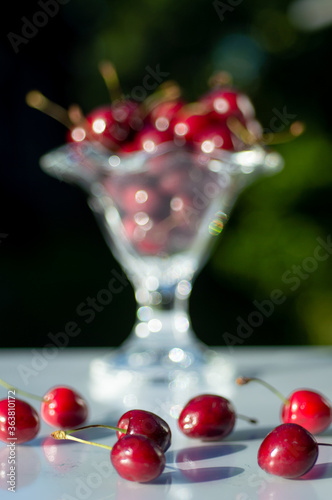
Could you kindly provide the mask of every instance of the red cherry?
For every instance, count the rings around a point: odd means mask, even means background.
[[[191,438],[197,438],[207,440],[216,440],[224,438],[232,431],[235,424],[236,416],[235,411],[232,405],[226,398],[216,395],[204,394],[192,398],[185,406],[181,412],[178,421],[179,428],[185,435]]]
[[[119,188],[118,193],[114,196],[116,201],[124,212],[129,214],[133,214],[142,212],[150,215],[159,208],[160,202],[157,191],[151,186],[146,186],[145,183],[137,184],[139,183],[132,183]]]
[[[306,390],[297,390],[290,395],[287,399],[287,402],[283,405],[281,418],[284,423],[297,423],[313,434],[317,434],[325,430],[330,426],[332,419],[332,412],[330,404],[325,397],[317,392]]]
[[[148,482],[153,480],[160,476],[164,469],[166,462],[164,453],[160,447],[151,439],[143,435],[137,434],[126,435],[115,443],[111,452],[111,461],[114,467],[122,478],[131,481],[144,482]]]
[[[131,410],[122,415],[116,427],[126,430],[126,434],[121,432],[117,432],[118,439],[122,439],[128,435],[133,435],[140,434],[148,437],[154,441],[164,452],[170,447],[171,441],[171,430],[167,422],[157,415],[151,412],[143,410]]]
[[[281,420],[285,423],[297,423],[313,434],[317,434],[323,431],[329,427],[332,421],[332,410],[330,402],[321,394],[315,391],[304,389],[294,391],[287,399],[272,386],[263,380],[257,378],[239,377],[236,382],[240,385],[244,385],[252,381],[255,381],[263,385],[280,398],[284,403],[281,410]]]
[[[208,107],[212,117],[225,119],[231,116],[243,117],[245,120],[254,118],[255,114],[254,108],[249,98],[244,94],[232,88],[221,87],[223,88],[214,88],[198,100]]]
[[[198,133],[193,136],[193,141],[199,148],[202,152],[207,154],[211,153],[215,150],[223,149],[224,150],[234,150],[236,145],[236,149],[240,149],[240,141],[234,136],[226,125],[222,125],[217,123],[210,123],[207,127],[203,128]],[[244,144],[241,146],[244,147]]]
[[[203,129],[209,126],[211,120],[207,113],[206,107],[202,105],[196,103],[192,105],[185,106],[176,114],[172,123],[172,130],[175,137],[179,139],[183,139],[187,141],[191,141],[195,135]]]
[[[8,444],[11,440],[18,444],[29,441],[35,438],[39,431],[40,427],[40,420],[38,414],[34,408],[26,402],[19,399],[12,400],[10,399],[5,399],[0,402],[0,440]]]
[[[134,131],[139,131],[143,126],[143,119],[141,115],[140,105],[136,102],[131,100],[120,100],[112,103],[112,113],[115,120],[120,124],[124,124]]]
[[[129,153],[134,152],[140,151],[144,151],[147,153],[155,153],[158,146],[164,143],[172,141],[173,137],[169,130],[158,130],[152,125],[146,125],[142,130],[135,134],[133,141],[123,144],[121,148],[121,152]]]
[[[287,478],[297,478],[307,473],[314,465],[318,456],[318,445],[314,437],[308,431],[298,424],[290,423],[286,423],[277,427],[267,435],[261,444],[258,453],[258,465],[267,473]]]
[[[84,399],[74,390],[68,387],[60,386],[50,389],[44,397],[44,401],[41,405],[41,415],[45,422],[53,427],[64,429],[74,428],[80,425],[86,421],[88,414],[88,408]]]
[[[128,123],[117,120],[114,115],[114,111],[113,106],[109,105],[97,108],[92,111],[86,116],[86,120],[84,123],[74,126],[69,132],[67,136],[67,141],[72,142],[81,142],[85,140],[93,141],[97,141],[104,145],[107,148],[116,150],[118,146],[128,139],[131,130]]]
[[[157,130],[161,131],[165,131],[169,129],[176,115],[184,106],[184,102],[177,100],[172,101],[168,101],[159,103],[158,105],[154,107],[147,118],[153,125]]]

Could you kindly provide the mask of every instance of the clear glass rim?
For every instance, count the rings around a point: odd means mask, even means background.
[[[75,166],[82,165],[86,167],[84,177],[92,179],[97,174],[104,175],[112,172],[125,173],[143,172],[148,169],[147,165],[149,160],[172,153],[182,153],[207,162],[218,162],[230,165],[233,173],[250,173],[260,166],[267,172],[275,173],[283,168],[284,163],[280,153],[272,151],[261,145],[257,144],[240,151],[215,150],[211,153],[204,153],[186,145],[179,146],[172,142],[167,142],[157,146],[153,152],[140,151],[122,154],[105,149],[100,143],[91,143],[72,143],[63,145],[47,153],[40,158],[40,166],[46,172],[54,176],[61,177],[74,172]]]

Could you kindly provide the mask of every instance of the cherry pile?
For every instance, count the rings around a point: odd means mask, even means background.
[[[266,143],[267,139],[262,132],[262,128],[255,116],[255,110],[248,96],[231,85],[231,76],[221,71],[210,78],[208,91],[194,102],[187,102],[177,83],[173,81],[166,81],[141,103],[124,96],[114,66],[108,62],[100,64],[100,70],[110,94],[110,102],[93,109],[85,116],[79,106],[73,104],[67,110],[50,101],[38,91],[29,92],[26,99],[30,106],[42,111],[57,119],[67,127],[66,142],[72,145],[91,144],[109,155],[110,171],[98,180],[116,207],[120,216],[122,231],[118,232],[124,244],[144,256],[169,256],[186,250],[197,237],[199,226],[207,210],[210,198],[220,196],[224,188],[216,172],[211,171],[208,166],[210,159],[248,149],[255,144]],[[123,168],[126,161],[137,154],[144,155],[144,171],[128,172]],[[302,133],[301,125],[296,122],[290,127],[289,138]],[[208,192],[212,183],[214,187],[214,193]]]

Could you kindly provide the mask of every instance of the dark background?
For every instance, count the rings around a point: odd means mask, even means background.
[[[259,180],[241,195],[225,230],[207,264],[196,279],[190,303],[193,325],[198,336],[208,344],[224,345],[224,332],[236,333],[239,315],[245,320],[255,309],[254,301],[266,301],[274,290],[280,289],[286,298],[246,341],[245,345],[330,344],[332,337],[332,271],[330,258],[317,264],[317,269],[302,279],[295,291],[282,278],[287,271],[294,276],[294,266],[302,266],[318,246],[317,237],[326,240],[331,232],[332,191],[331,82],[328,71],[331,61],[332,35],[331,24],[305,27],[291,2],[284,0],[230,0],[222,2],[159,0],[93,0],[62,0],[58,12],[25,43],[19,43],[15,52],[9,33],[21,36],[25,18],[31,21],[41,8],[37,1],[13,4],[2,17],[0,48],[0,129],[1,151],[0,242],[0,312],[1,346],[44,346],[49,340],[47,334],[61,332],[69,321],[77,321],[82,329],[80,335],[70,340],[70,346],[117,346],[129,334],[135,318],[135,304],[132,287],[127,287],[89,324],[81,324],[76,312],[77,306],[88,297],[93,297],[108,284],[111,269],[121,270],[112,256],[85,201],[85,195],[78,189],[47,176],[39,167],[39,157],[64,143],[66,130],[62,124],[25,105],[25,94],[36,87],[52,100],[65,107],[77,102],[85,112],[108,101],[108,92],[98,71],[99,60],[109,59],[116,65],[125,94],[142,83],[147,67],[159,66],[181,85],[187,100],[194,100],[207,90],[207,80],[214,71],[224,69],[233,74],[235,84],[247,92],[255,105],[258,118],[266,129],[270,129],[277,112],[285,111],[306,124],[306,133],[294,141],[274,147],[285,159],[285,169],[276,176]],[[312,0],[313,12],[308,16],[311,23],[321,16],[321,2]],[[280,128],[287,130],[287,125],[279,122]]]

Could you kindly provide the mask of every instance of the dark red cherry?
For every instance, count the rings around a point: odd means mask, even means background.
[[[151,439],[144,435],[136,434],[126,434],[115,443],[111,452],[111,461],[114,467],[120,476],[127,480],[145,483],[153,480],[160,476],[165,467],[166,461],[164,453],[160,447]]]
[[[235,116],[242,117],[246,120],[253,119],[255,115],[255,110],[249,98],[244,94],[232,88],[220,87],[222,88],[216,87],[199,99],[199,101],[208,107],[211,113],[211,117],[220,119],[224,119],[224,120],[230,116]]]
[[[233,429],[236,419],[235,411],[231,403],[225,398],[221,396],[208,394],[204,394],[192,398],[185,406],[181,412],[178,421],[179,428],[185,435],[191,438],[195,438],[207,440],[217,440],[226,437]]]
[[[134,214],[143,212],[150,215],[156,211],[160,204],[160,200],[158,194],[154,188],[149,186],[142,182],[143,183],[134,183],[125,185],[119,188],[117,193],[114,197],[115,200],[126,214]]]
[[[37,412],[31,405],[19,399],[6,399],[0,401],[0,440],[8,444],[12,441],[16,444],[27,442],[35,438],[39,431],[40,427],[40,420]]]
[[[112,113],[113,117],[119,124],[123,124],[127,126],[134,131],[139,131],[143,126],[143,119],[141,111],[140,104],[134,101],[126,99],[112,102]]]
[[[105,147],[111,150],[116,150],[118,146],[128,139],[130,132],[130,126],[125,122],[117,121],[114,116],[114,111],[111,105],[110,105],[97,108],[90,112],[86,117],[84,122],[73,127],[69,132],[67,136],[67,141],[72,142],[81,142],[85,140],[100,142]]]
[[[122,415],[116,427],[127,430],[126,434],[117,431],[117,435],[119,439],[123,439],[124,436],[140,434],[146,436],[151,439],[165,452],[170,447],[171,441],[171,430],[167,422],[157,415],[148,411],[136,409],[129,411]]]
[[[146,125],[135,135],[133,140],[122,145],[121,150],[123,152],[128,153],[140,151],[144,151],[147,153],[155,153],[159,145],[172,141],[173,137],[169,130],[160,130],[156,129],[153,125],[149,124],[150,125]]]
[[[209,154],[213,153],[213,151],[222,149],[231,151],[235,149],[235,144],[239,150],[239,142],[233,135],[229,129],[226,125],[221,125],[216,123],[212,123],[207,126],[194,135],[193,140],[195,144],[203,153]]]
[[[44,397],[44,401],[41,405],[41,415],[45,422],[51,426],[62,429],[70,429],[82,425],[86,420],[88,416],[88,408],[87,404],[80,394],[68,387],[62,386],[58,386],[49,390]]]
[[[205,105],[196,104],[184,106],[175,116],[172,122],[172,129],[174,136],[178,139],[182,139],[189,142],[193,140],[194,136],[198,133],[203,129],[209,126],[211,121],[207,113]]]
[[[325,430],[331,425],[332,417],[332,412],[330,403],[322,394],[309,390],[302,389],[294,392],[287,398],[287,402],[283,405],[281,418],[284,423],[297,423],[313,434],[317,434]]]
[[[157,130],[161,131],[165,131],[169,129],[177,113],[182,109],[184,105],[184,101],[175,100],[160,103],[154,107],[147,118]]]
[[[297,423],[313,434],[317,434],[325,430],[331,425],[332,419],[332,412],[331,403],[323,395],[316,391],[305,389],[295,390],[287,399],[274,387],[265,381],[261,379],[253,377],[238,377],[236,382],[240,385],[244,385],[252,381],[259,383],[275,394],[283,401],[283,405],[281,409],[281,420],[285,423]]]
[[[318,445],[314,437],[305,429],[297,424],[291,423],[286,423],[277,427],[267,435],[259,447],[258,456],[258,465],[267,473],[287,478],[297,478],[307,473],[314,465],[318,456]]]

